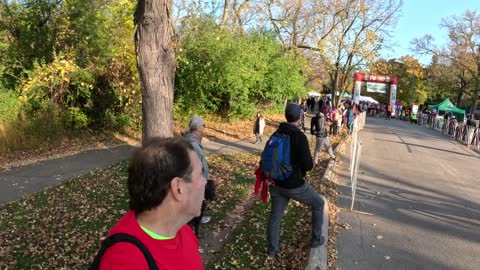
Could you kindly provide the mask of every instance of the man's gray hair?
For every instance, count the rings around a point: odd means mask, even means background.
[[[194,116],[189,120],[188,124],[190,131],[193,131],[197,129],[198,127],[203,126],[205,125],[205,121],[199,116]]]

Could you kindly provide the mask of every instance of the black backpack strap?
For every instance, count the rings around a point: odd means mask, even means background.
[[[135,237],[131,235],[123,233],[118,233],[112,235],[108,237],[102,242],[101,247],[94,260],[88,270],[93,270],[100,269],[100,263],[101,259],[107,250],[109,248],[115,244],[121,242],[127,242],[133,244],[142,252],[146,259],[150,270],[159,270],[154,259],[152,255],[142,242]]]

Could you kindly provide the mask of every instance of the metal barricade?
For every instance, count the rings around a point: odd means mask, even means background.
[[[468,146],[472,145],[474,136],[475,136],[475,131],[478,130],[474,127],[468,126],[466,126],[465,137],[466,142],[467,146]]]
[[[480,149],[480,128],[475,128],[474,132],[472,137],[473,137],[471,144],[471,145],[476,146],[477,149]]]
[[[428,126],[429,116],[428,114],[419,113],[417,116],[418,125],[419,124],[423,126]]]
[[[353,130],[351,136],[352,141],[351,142],[351,156],[350,160],[351,182],[352,194],[351,209],[352,211],[355,199],[358,172],[359,168],[361,154],[362,144],[359,134],[359,131],[363,129],[365,124],[366,114],[367,113],[363,112],[354,120],[354,125]]]
[[[452,138],[468,146],[472,146],[480,149],[480,128],[470,126],[466,126],[464,123],[460,123],[456,121],[449,121],[447,122],[443,119],[437,119],[432,122],[432,118],[430,115],[420,114],[418,116],[418,124],[424,126],[428,126],[440,132],[444,133],[448,135]]]
[[[442,132],[444,124],[444,119],[435,119],[434,122],[433,128],[437,130],[438,131]]]
[[[452,126],[453,132],[453,138],[459,141],[461,141],[462,135],[462,129],[464,128],[457,123],[455,122],[452,124],[453,128]]]

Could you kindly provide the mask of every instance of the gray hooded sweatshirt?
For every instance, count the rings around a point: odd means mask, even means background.
[[[204,176],[208,181],[209,179],[209,175],[208,166],[204,151],[200,141],[198,137],[190,132],[188,131],[189,132],[185,132],[182,136],[188,140],[192,145],[200,160],[202,164],[202,169]]]

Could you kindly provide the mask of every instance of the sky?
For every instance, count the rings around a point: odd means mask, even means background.
[[[413,47],[409,44],[413,39],[422,37],[426,34],[430,34],[435,38],[434,45],[446,45],[448,41],[448,34],[446,29],[440,27],[442,18],[451,17],[452,15],[459,16],[463,15],[468,8],[470,11],[476,10],[480,14],[480,0],[404,0],[400,17],[396,27],[392,34],[392,44],[394,44],[392,50],[383,50],[381,53],[382,57],[387,59],[398,58],[407,54],[412,55],[425,65],[429,64],[431,60],[431,56],[425,56],[415,55],[413,51],[408,48]]]

